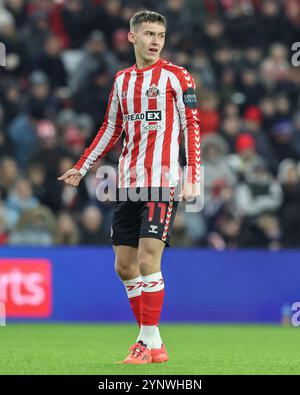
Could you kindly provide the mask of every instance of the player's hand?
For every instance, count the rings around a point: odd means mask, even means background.
[[[79,184],[82,178],[82,176],[80,172],[77,169],[73,168],[69,170],[61,176],[57,178],[59,181],[63,181],[68,185],[75,186],[76,188]]]
[[[192,183],[186,182],[183,187],[181,192],[179,195],[179,196],[182,200],[183,201],[192,201],[199,196],[200,196],[200,184],[198,183]]]

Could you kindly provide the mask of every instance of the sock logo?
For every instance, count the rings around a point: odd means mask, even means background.
[[[138,282],[132,285],[126,285],[126,287],[129,292],[135,289],[141,288],[143,286],[143,282],[141,281],[142,282]]]
[[[162,285],[164,284],[164,280],[161,278],[160,280],[156,281],[151,281],[147,283],[143,283],[143,287],[152,288],[156,286],[157,285]]]

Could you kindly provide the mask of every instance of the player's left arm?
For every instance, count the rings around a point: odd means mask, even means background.
[[[200,195],[200,123],[197,99],[195,90],[196,88],[195,83],[191,75],[184,69],[180,67],[180,73],[178,73],[179,84],[176,96],[176,103],[184,136],[186,159],[187,165],[186,170],[184,187],[181,195],[182,195],[183,200],[188,200],[196,197]]]

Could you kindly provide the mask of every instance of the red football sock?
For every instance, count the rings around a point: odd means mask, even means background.
[[[141,276],[136,278],[131,280],[127,280],[123,281],[126,290],[130,305],[135,317],[139,327],[141,323],[140,308],[141,293],[143,284]]]
[[[142,276],[143,282],[143,290],[141,296],[140,305],[141,325],[148,326],[157,326],[159,322],[160,317],[163,305],[164,297],[164,283],[161,272],[160,272],[145,276]]]
[[[130,298],[129,299],[130,305],[135,317],[138,324],[140,327],[141,323],[140,308],[141,295],[137,296],[134,297]]]

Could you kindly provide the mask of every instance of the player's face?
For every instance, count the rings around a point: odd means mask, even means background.
[[[135,49],[135,53],[137,58],[142,60],[146,64],[152,64],[156,62],[159,58],[161,52],[163,48],[165,40],[165,27],[158,23],[151,23],[147,22],[139,25],[135,31],[129,33],[128,37],[129,41],[133,43]]]

